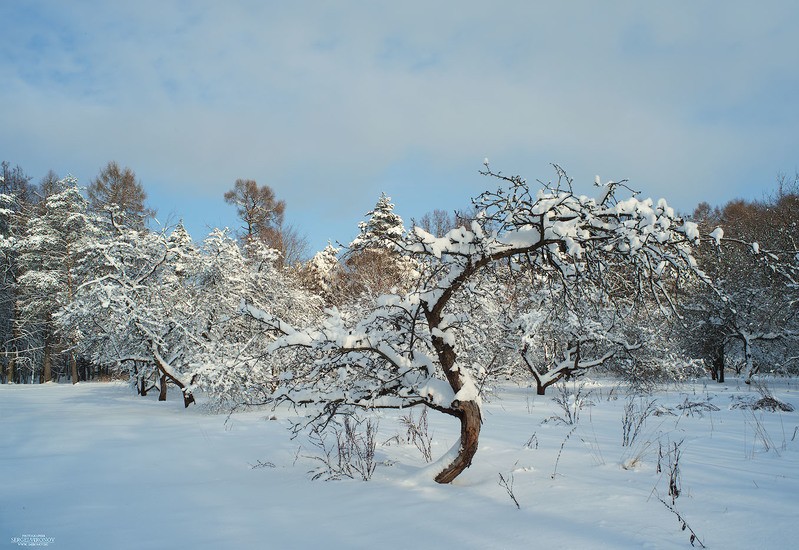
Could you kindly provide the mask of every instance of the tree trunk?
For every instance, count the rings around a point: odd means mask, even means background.
[[[78,383],[79,381],[77,362],[77,358],[76,358],[75,354],[70,352],[69,359],[70,368],[72,381],[73,385]]]
[[[158,401],[166,401],[167,397],[167,384],[166,375],[162,374],[160,381],[160,391]]]
[[[13,349],[9,358],[7,369],[7,378],[6,383],[11,384],[15,383],[16,369],[19,358],[19,352],[17,346],[21,338],[21,332],[19,326],[19,321],[20,315],[16,299],[14,299],[12,309],[11,330]]]
[[[744,337],[746,338],[742,338],[744,345],[744,354],[747,373],[745,381],[746,384],[750,384],[753,376],[756,374],[758,369],[754,366],[752,349],[751,347],[751,343],[748,337]]]
[[[451,482],[467,468],[471,465],[473,458],[477,451],[482,418],[479,404],[472,400],[459,401],[455,400],[451,405],[450,413],[459,418],[461,425],[461,433],[458,453],[454,459],[435,477],[435,481],[442,484]],[[453,391],[457,395],[464,386],[466,382],[459,369],[454,368],[457,356],[452,346],[448,345],[440,336],[432,336],[432,342],[439,358],[440,364]],[[428,314],[428,319],[431,326],[438,326],[441,318],[437,312]]]
[[[451,482],[467,468],[471,465],[473,458],[477,451],[481,424],[481,414],[479,405],[474,401],[456,402],[452,404],[459,412],[459,417],[461,424],[460,447],[457,456],[446,468],[435,477],[435,481],[443,484]]]
[[[527,349],[526,347],[522,352],[521,356],[524,363],[536,382],[536,387],[537,395],[541,396],[545,395],[546,388],[558,381],[563,377],[565,373],[560,373],[553,378],[546,377],[550,379],[545,383],[543,381],[544,378],[538,371],[529,361],[526,354]]]
[[[14,384],[15,367],[17,358],[17,354],[16,349],[11,355],[8,362],[7,367],[7,377],[6,384]]]
[[[46,383],[51,381],[52,375],[52,353],[51,344],[49,339],[46,335],[44,343],[43,358],[43,372],[39,383]]]
[[[718,383],[724,383],[725,379],[724,374],[724,363],[725,359],[724,352],[724,345],[722,344],[717,347],[716,352],[714,359],[714,369]]]
[[[157,349],[155,343],[151,341],[150,343],[153,352],[153,356],[156,361],[156,365],[161,374],[162,384],[162,392],[165,400],[165,394],[166,378],[180,388],[182,392],[184,400],[184,408],[188,408],[189,405],[195,402],[194,397],[183,382],[180,379],[170,372],[171,368],[168,362],[163,359]]]
[[[567,375],[567,373],[562,372],[553,378],[550,378],[545,384],[540,377],[534,374],[534,378],[536,382],[536,391],[538,396],[544,396],[547,388],[553,385],[559,381]]]
[[[454,459],[434,478],[437,483],[450,483],[467,468],[470,466],[477,451],[482,420],[480,404],[471,394],[477,391],[467,374],[463,373],[456,366],[457,355],[453,346],[448,343],[434,330],[440,327],[443,317],[444,308],[452,296],[468,278],[489,261],[482,263],[468,265],[448,286],[431,309],[423,309],[431,335],[431,340],[444,374],[456,397],[466,385],[472,385],[468,390],[469,398],[462,400],[455,399],[447,412],[458,417],[461,423],[461,432],[458,452]]]
[[[171,381],[181,389],[184,401],[184,408],[188,408],[193,403],[195,403],[195,397],[187,389],[185,385],[178,379],[168,374],[162,370],[161,387],[161,393],[159,396],[159,401],[166,401],[166,387],[167,379]]]
[[[189,393],[184,389],[182,389],[184,401],[184,408],[188,408],[192,403],[195,403],[195,399],[193,395],[194,394]]]

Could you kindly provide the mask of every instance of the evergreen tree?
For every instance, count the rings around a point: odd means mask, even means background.
[[[414,271],[413,261],[397,253],[394,245],[404,237],[405,231],[402,218],[393,212],[394,206],[386,193],[382,193],[374,208],[367,213],[368,219],[359,223],[359,233],[349,246],[345,258],[345,263],[350,272],[347,283],[349,298],[354,299],[378,295],[389,291],[394,288],[405,288],[409,283]]]
[[[360,234],[348,245],[351,250],[392,248],[392,243],[401,238],[405,230],[402,218],[393,212],[395,206],[391,203],[391,199],[383,191],[373,210],[367,213],[368,219],[359,223]]]
[[[41,383],[52,380],[52,368],[57,354],[68,353],[70,373],[73,383],[78,382],[76,356],[69,350],[74,342],[69,334],[57,334],[54,317],[59,310],[72,301],[81,278],[81,260],[96,233],[95,225],[87,212],[87,203],[77,185],[77,180],[71,176],[53,183],[50,187],[51,194],[47,195],[37,207],[36,213],[27,220],[25,236],[17,242],[20,269],[18,299],[22,332],[29,338],[35,338],[39,341],[41,350]]]
[[[12,169],[9,163],[4,161],[1,166],[0,179],[0,337],[3,343],[2,354],[0,358],[0,378],[4,378],[7,383],[12,383],[20,379],[18,367],[20,358],[18,350],[24,347],[19,325],[18,294],[18,278],[20,271],[18,259],[18,240],[24,236],[26,222],[33,196],[30,184],[30,179],[18,165]]]

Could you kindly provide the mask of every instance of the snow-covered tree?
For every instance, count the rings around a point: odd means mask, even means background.
[[[0,333],[3,343],[1,369],[7,383],[13,383],[15,375],[15,366],[17,358],[16,342],[19,332],[15,330],[16,310],[16,285],[17,269],[14,225],[13,220],[15,212],[16,197],[4,188],[0,196]],[[0,184],[5,185],[5,177],[0,174]]]
[[[359,222],[359,235],[350,243],[349,248],[355,250],[367,248],[371,249],[382,248],[393,251],[393,242],[400,238],[405,230],[402,218],[394,212],[395,205],[391,202],[391,198],[382,192],[373,210],[367,212],[368,220]]]
[[[181,219],[170,234],[167,240],[176,275],[181,276],[185,274],[190,274],[195,264],[198,260],[199,251],[191,236],[185,228]]]
[[[65,332],[57,333],[53,315],[73,301],[77,287],[81,283],[80,262],[92,240],[98,235],[93,218],[87,213],[87,202],[83,197],[74,177],[69,176],[50,185],[49,193],[38,206],[38,211],[27,220],[25,236],[16,243],[21,273],[18,277],[20,321],[23,332],[37,333],[41,347],[41,382],[51,381],[54,357],[58,354],[68,353],[70,372],[73,383],[78,381],[76,357],[70,349],[74,341],[74,336]]]
[[[752,203],[734,201],[715,211],[702,204],[694,215],[704,227],[720,226],[712,232],[713,248],[698,256],[703,268],[715,281],[715,291],[699,287],[693,292],[687,315],[703,328],[686,337],[688,348],[700,354],[709,366],[714,379],[723,382],[725,363],[732,360],[737,372],[744,371],[747,383],[763,368],[776,372],[799,366],[799,241],[799,196],[794,192],[785,192],[765,201]]]
[[[403,237],[405,229],[402,218],[393,212],[394,208],[390,198],[383,192],[372,210],[367,213],[368,219],[359,223],[359,233],[349,245],[344,257],[349,272],[347,280],[349,298],[355,300],[364,297],[371,299],[382,293],[389,291],[394,287],[407,288],[413,279],[415,271],[414,263],[395,250],[394,243]]]
[[[307,287],[312,291],[320,295],[326,304],[330,305],[336,302],[339,297],[343,283],[342,276],[342,267],[338,257],[340,249],[329,243],[324,249],[316,253],[306,265],[304,271],[304,280]]]
[[[183,390],[186,406],[194,400],[187,390],[188,382],[183,376],[178,365],[185,347],[182,338],[185,331],[184,321],[191,321],[194,305],[174,268],[176,255],[172,253],[172,244],[165,235],[147,231],[118,227],[118,231],[110,238],[97,244],[91,255],[97,267],[97,277],[82,284],[77,290],[73,303],[62,311],[58,320],[63,328],[71,328],[80,334],[80,350],[98,364],[114,364],[127,373],[145,395],[151,384],[161,389],[161,398],[166,399],[166,382],[172,382]]]
[[[17,278],[20,272],[17,242],[24,234],[31,195],[29,183],[30,179],[19,166],[12,169],[7,161],[3,161],[0,167],[0,335],[3,343],[0,363],[6,383],[13,383],[19,379],[19,372],[17,368],[20,358],[19,350],[25,347],[20,329],[19,317],[18,284]]]
[[[617,302],[625,297],[624,293],[616,298],[616,304],[603,304],[598,291],[582,288],[580,294],[595,293],[586,300],[571,300],[571,290],[552,281],[541,281],[536,289],[535,283],[530,287],[536,290],[525,305],[524,310],[517,318],[514,327],[522,344],[521,355],[523,370],[534,379],[538,395],[544,395],[547,388],[560,380],[578,376],[589,370],[606,364],[618,354],[640,347],[639,343],[627,342],[619,330],[618,321],[623,313],[618,311],[624,307]],[[586,280],[584,286],[590,285],[592,281]]]
[[[265,400],[264,393],[275,387],[280,376],[289,366],[275,357],[263,362],[265,341],[256,337],[261,328],[251,319],[236,314],[241,301],[246,299],[273,313],[300,323],[308,323],[319,316],[321,305],[319,298],[301,288],[300,282],[293,271],[278,268],[274,258],[280,253],[259,241],[250,244],[249,252],[245,255],[227,231],[214,230],[203,243],[196,272],[193,292],[198,308],[197,316],[203,320],[204,326],[199,334],[200,344],[196,346],[187,371],[193,387],[202,389],[220,406],[257,403]]]
[[[299,285],[288,281],[274,263],[277,252],[254,242],[247,257],[227,230],[214,230],[198,249],[182,226],[178,225],[169,235],[121,228],[110,238],[97,244],[92,256],[99,267],[97,277],[80,286],[74,302],[58,316],[62,327],[72,327],[80,333],[81,351],[98,364],[114,364],[127,374],[143,396],[153,387],[160,390],[159,399],[165,400],[168,384],[180,388],[186,406],[192,403],[196,389],[205,390],[215,402],[248,401],[248,393],[269,383],[277,374],[276,364],[255,364],[262,351],[251,341],[254,331],[253,322],[236,314],[241,300],[247,298],[270,310],[296,320],[308,320],[301,315],[316,307],[314,300],[299,290]]]
[[[484,193],[474,201],[478,212],[474,221],[437,238],[421,228],[385,237],[401,257],[415,261],[419,271],[415,286],[410,291],[384,295],[359,317],[343,315],[338,309],[331,309],[321,324],[301,329],[251,304],[243,304],[242,310],[282,336],[269,347],[275,353],[290,352],[307,354],[307,360],[297,361],[295,370],[282,376],[282,384],[271,395],[276,400],[321,404],[320,419],[355,409],[394,408],[422,405],[457,418],[461,426],[460,440],[443,459],[435,481],[449,483],[470,465],[476,452],[482,420],[481,397],[474,366],[463,362],[460,353],[463,332],[470,324],[469,310],[459,306],[458,298],[472,290],[480,274],[502,261],[560,281],[566,292],[577,294],[589,282],[605,301],[615,298],[601,282],[620,264],[632,275],[625,292],[656,295],[665,305],[672,304],[675,283],[691,276],[703,277],[691,254],[691,246],[699,242],[697,225],[681,220],[663,200],[615,199],[622,183],[610,182],[601,186],[601,196],[597,199],[575,193],[570,179],[558,168],[558,182],[533,191],[524,179],[493,173],[487,166],[484,174],[500,179],[503,185],[496,191]]]

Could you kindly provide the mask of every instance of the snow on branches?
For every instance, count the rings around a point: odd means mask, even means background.
[[[186,407],[192,402],[195,389],[206,390],[215,403],[247,403],[273,383],[275,363],[261,363],[263,351],[253,340],[253,326],[235,312],[242,297],[257,297],[258,303],[267,303],[272,311],[298,321],[308,321],[317,315],[318,300],[301,290],[298,283],[273,265],[274,251],[256,243],[251,243],[248,257],[227,230],[214,230],[198,248],[180,224],[171,235],[122,228],[108,239],[97,242],[92,253],[102,275],[84,283],[77,288],[74,301],[58,318],[63,326],[77,327],[82,333],[81,352],[99,364],[115,364],[128,373],[143,395],[153,386],[161,390],[161,398],[166,399],[166,383],[172,383],[181,389]]]
[[[299,329],[245,302],[242,311],[280,335],[271,346],[273,352],[290,350],[308,355],[283,380],[273,398],[321,405],[320,420],[356,408],[402,407],[421,404],[460,419],[462,436],[436,476],[436,482],[449,483],[469,465],[476,452],[481,424],[479,374],[462,356],[464,336],[473,320],[461,296],[471,293],[488,269],[507,259],[510,273],[517,276],[535,275],[557,282],[571,301],[585,296],[581,291],[590,286],[592,299],[611,303],[647,292],[674,308],[673,291],[682,280],[692,277],[705,278],[691,254],[691,247],[700,241],[697,226],[678,217],[665,201],[640,200],[633,196],[620,200],[615,192],[626,187],[621,181],[605,184],[600,200],[576,194],[564,172],[557,167],[558,182],[533,190],[524,179],[495,173],[486,165],[484,175],[500,180],[499,190],[484,193],[473,201],[478,213],[471,222],[438,238],[418,227],[408,232],[385,232],[380,241],[390,243],[397,254],[416,263],[416,278],[409,291],[381,296],[368,311],[348,314],[330,308],[322,325]]]

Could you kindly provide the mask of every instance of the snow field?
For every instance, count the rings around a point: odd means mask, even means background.
[[[689,530],[681,531],[681,521],[658,498],[673,504],[668,494],[668,459],[661,456],[661,472],[657,473],[658,453],[679,443],[680,494],[672,506],[708,548],[792,548],[799,492],[799,413],[732,409],[733,396],[756,399],[757,391],[733,379],[726,384],[696,383],[667,388],[635,400],[642,407],[652,400],[675,415],[649,416],[631,446],[622,447],[622,421],[627,395],[615,381],[566,383],[563,402],[580,415],[574,426],[550,419],[567,413],[553,398],[560,394],[554,386],[542,397],[533,389],[507,385],[485,403],[480,448],[473,465],[450,486],[437,485],[417,448],[402,440],[401,410],[378,413],[377,467],[371,481],[311,481],[308,473],[320,464],[308,456],[318,452],[304,435],[292,440],[286,428],[295,414],[287,410],[255,410],[231,415],[211,414],[201,406],[184,410],[175,392],[166,403],[136,396],[126,385],[106,384],[0,386],[0,471],[4,472],[0,497],[0,542],[15,548],[12,538],[39,534],[54,539],[53,548],[390,548],[689,548]],[[453,419],[430,411],[428,420],[434,461],[456,442],[459,427]],[[770,381],[774,396],[799,408],[799,381]],[[710,403],[719,409],[690,414],[675,407],[687,403]],[[501,473],[520,505],[518,510],[499,478]]]

